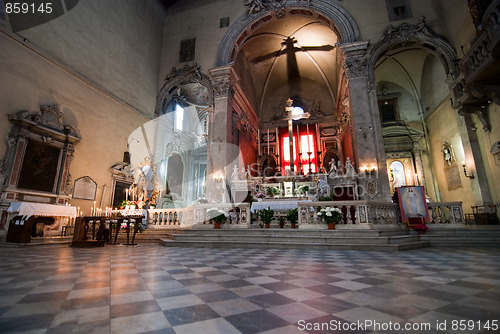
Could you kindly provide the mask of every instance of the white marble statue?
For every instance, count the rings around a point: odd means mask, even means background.
[[[237,181],[239,178],[239,173],[238,168],[235,164],[233,167],[233,171],[231,176],[231,180],[233,181]]]
[[[337,168],[334,157],[333,157],[329,163],[330,167],[329,172],[329,177],[331,178],[335,178],[333,177],[337,176]]]
[[[346,158],[345,169],[345,174],[351,176],[355,175],[355,171],[354,166],[353,166],[349,157]]]

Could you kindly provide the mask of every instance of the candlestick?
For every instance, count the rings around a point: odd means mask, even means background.
[[[258,153],[259,157],[261,155],[260,142],[260,129],[258,129]]]
[[[268,149],[267,154],[271,153],[270,152],[269,147],[270,149],[270,142],[269,131],[269,127],[267,130],[267,147]]]
[[[278,129],[276,126],[276,145],[277,151],[277,155],[278,157],[280,153],[280,149],[279,134]]]
[[[126,192],[126,201],[128,201],[128,194],[129,190],[127,187]]]
[[[320,143],[319,128],[318,123],[315,124],[316,128],[316,138],[317,146],[317,150],[320,151]]]
[[[306,124],[307,140],[307,149],[309,153],[311,151],[309,145],[310,147],[309,142],[309,128],[308,124]]]

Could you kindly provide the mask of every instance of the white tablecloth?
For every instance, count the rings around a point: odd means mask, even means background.
[[[41,216],[64,217],[76,217],[77,212],[76,207],[73,206],[57,205],[40,203],[26,202],[13,202],[10,206],[7,211],[10,213],[17,213],[22,216]]]
[[[276,210],[289,210],[291,209],[298,208],[298,202],[293,200],[277,201],[279,200],[268,200],[270,201],[253,202],[250,210],[252,213],[258,210],[266,209],[270,207],[271,209]],[[310,200],[306,200],[304,201],[300,201],[303,202],[310,202]]]

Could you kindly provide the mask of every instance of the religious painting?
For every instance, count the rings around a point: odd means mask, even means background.
[[[178,154],[174,154],[168,159],[167,170],[167,185],[166,183],[167,190],[167,194],[175,194],[182,197],[183,183],[183,179],[184,165],[181,156]]]
[[[275,157],[271,155],[268,155],[264,157],[262,164],[262,168],[263,174],[265,177],[269,177],[274,176],[278,173],[277,166],[277,162]]]
[[[426,203],[425,196],[424,187],[420,186],[406,186],[402,187],[398,187],[397,190],[402,221],[409,225],[413,222],[417,223],[421,223],[422,221],[429,222],[429,214],[428,209]]]
[[[17,188],[49,192],[53,192],[55,187],[56,177],[58,169],[61,150],[59,148],[37,141],[29,139],[24,156],[18,184]]]
[[[195,50],[196,38],[192,38],[194,39],[186,39],[181,41],[180,43],[179,62],[185,62],[194,61],[195,57]]]

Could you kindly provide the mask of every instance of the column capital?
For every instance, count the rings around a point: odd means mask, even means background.
[[[346,43],[340,44],[340,47],[343,52],[344,56],[344,65],[346,72],[347,76],[349,79],[361,77],[367,77],[368,73],[368,63],[367,52],[369,41],[358,41],[356,42]]]
[[[231,82],[231,78],[235,76],[233,68],[232,63],[227,65],[214,68],[210,70],[210,76],[212,81],[212,85],[214,90],[214,97],[219,98],[223,98],[232,95],[232,91],[233,91]]]

